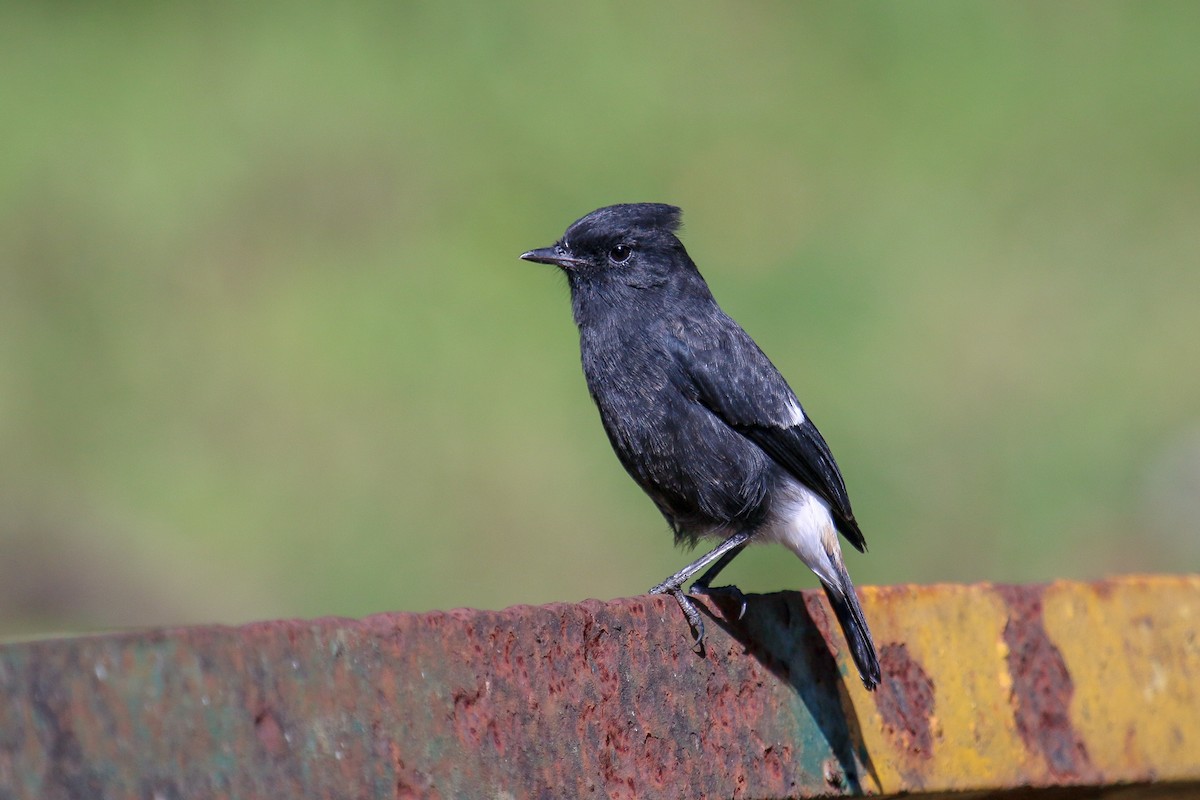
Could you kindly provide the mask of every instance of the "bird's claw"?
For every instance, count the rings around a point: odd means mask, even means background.
[[[694,639],[693,648],[698,652],[702,651],[705,634],[705,628],[703,619],[695,604],[687,596],[682,590],[680,586],[667,582],[653,587],[649,593],[654,594],[669,594],[677,601],[686,619],[694,632]]]

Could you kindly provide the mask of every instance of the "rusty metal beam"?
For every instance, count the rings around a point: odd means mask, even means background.
[[[1063,582],[1042,586],[951,585],[865,588],[861,594],[880,649],[885,680],[873,695],[860,686],[824,599],[814,592],[751,596],[745,619],[732,622],[714,605],[707,653],[695,655],[674,601],[656,597],[540,607],[259,623],[236,628],[198,627],[0,645],[0,798],[406,798],[429,797],[791,798],[818,795],[977,792],[993,796],[1093,797],[1119,787],[1123,796],[1200,792],[1200,577],[1130,577],[1088,584]]]

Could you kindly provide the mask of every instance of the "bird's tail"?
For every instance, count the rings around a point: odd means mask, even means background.
[[[836,585],[821,578],[824,590],[838,620],[863,683],[868,690],[874,690],[881,679],[880,666],[872,637],[849,574],[838,558],[834,562],[839,580]]]

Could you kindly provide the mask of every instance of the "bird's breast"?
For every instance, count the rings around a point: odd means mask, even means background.
[[[773,476],[773,464],[760,449],[728,426],[700,402],[688,375],[668,349],[665,340],[641,341],[623,337],[589,339],[586,335],[582,337],[584,373],[616,456],[637,483],[649,494],[676,529],[694,537],[732,525],[742,525],[762,517]]]

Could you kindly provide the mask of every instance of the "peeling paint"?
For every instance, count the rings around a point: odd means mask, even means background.
[[[881,647],[880,656],[883,679],[877,695],[877,702],[886,730],[892,738],[896,748],[919,760],[934,758],[932,723],[935,714],[934,687],[928,675],[919,663],[909,655],[906,645],[902,643],[891,643]]]
[[[1041,754],[1054,776],[1076,783],[1093,776],[1093,770],[1085,743],[1073,726],[1069,709],[1075,689],[1072,678],[1060,651],[1049,638],[1043,623],[1043,611],[1040,587],[997,586],[996,590],[1008,605],[1011,614],[1003,630],[1017,731],[1027,747]]]
[[[884,680],[875,694],[864,691],[830,621],[825,597],[815,592],[749,596],[745,618],[733,619],[712,603],[706,654],[693,654],[672,600],[658,597],[490,611],[468,610],[156,631],[0,645],[0,797],[243,797],[416,798],[495,797],[780,798],[836,795],[963,792],[1165,782],[1168,788],[1200,788],[1200,578],[1115,578],[1098,585],[867,587],[861,593],[880,651]]]

